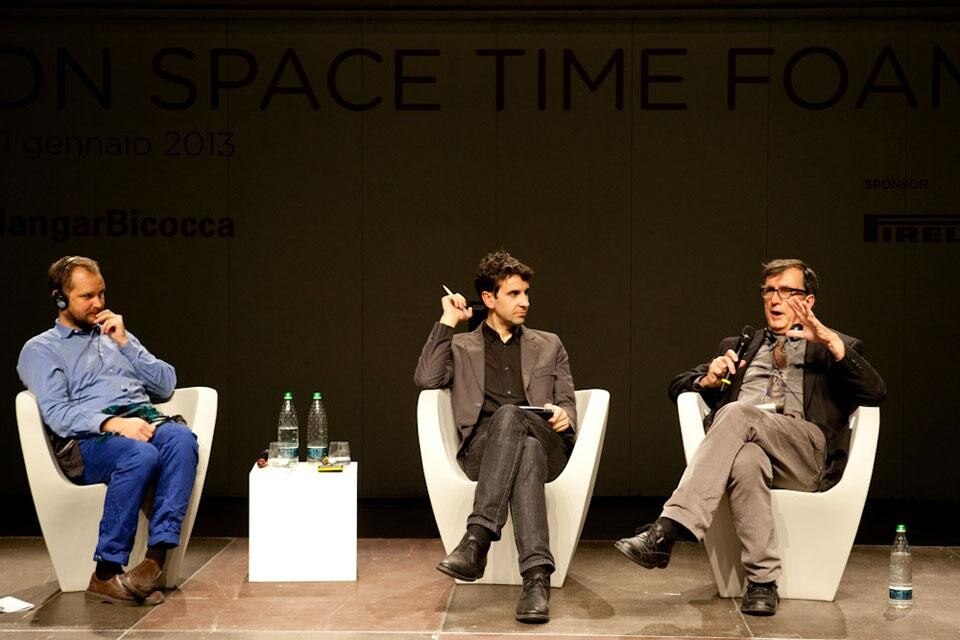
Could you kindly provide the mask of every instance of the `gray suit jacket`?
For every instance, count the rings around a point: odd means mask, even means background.
[[[470,436],[479,418],[484,399],[485,358],[482,324],[472,331],[456,334],[452,328],[437,321],[433,327],[423,347],[414,376],[415,384],[422,389],[451,388],[454,417],[460,431],[462,444]],[[566,410],[572,429],[576,430],[576,403],[574,386],[567,353],[559,337],[555,334],[523,327],[520,335],[521,373],[527,401],[532,405],[555,404]]]

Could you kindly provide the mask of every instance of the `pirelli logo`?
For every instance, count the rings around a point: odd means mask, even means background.
[[[864,218],[864,241],[876,243],[960,243],[960,214],[866,214]]]

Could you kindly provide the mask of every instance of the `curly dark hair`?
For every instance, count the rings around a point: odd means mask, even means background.
[[[511,276],[518,275],[526,282],[530,281],[534,274],[533,269],[518,260],[502,249],[488,254],[481,260],[474,277],[474,283],[478,296],[487,291],[496,294],[502,282]]]
[[[804,287],[807,293],[816,296],[819,286],[819,279],[815,271],[801,260],[797,259],[775,259],[762,264],[762,276],[761,285],[769,278],[777,275],[791,268],[796,268],[802,271],[804,282]]]

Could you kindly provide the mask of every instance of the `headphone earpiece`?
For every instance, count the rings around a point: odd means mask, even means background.
[[[52,291],[52,295],[56,308],[61,311],[67,309],[69,305],[68,298],[64,295],[63,290],[70,265],[81,257],[79,256],[70,256],[64,260],[55,279],[52,277],[50,283]]]

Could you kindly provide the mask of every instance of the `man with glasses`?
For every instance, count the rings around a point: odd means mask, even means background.
[[[657,521],[639,528],[637,535],[617,541],[616,548],[644,568],[665,568],[677,537],[703,538],[725,493],[728,497],[733,521],[742,546],[741,559],[749,582],[740,610],[749,615],[774,615],[779,603],[776,582],[782,569],[774,533],[770,488],[781,488],[804,491],[825,490],[837,482],[843,470],[849,440],[848,417],[858,405],[877,405],[887,394],[883,380],[862,355],[862,342],[826,327],[812,312],[819,281],[814,271],[798,259],[777,259],[763,265],[762,301],[767,327],[749,335],[741,358],[735,350],[739,337],[724,338],[715,358],[675,377],[668,390],[674,402],[682,392],[698,391],[712,410],[704,420],[708,432]]]

